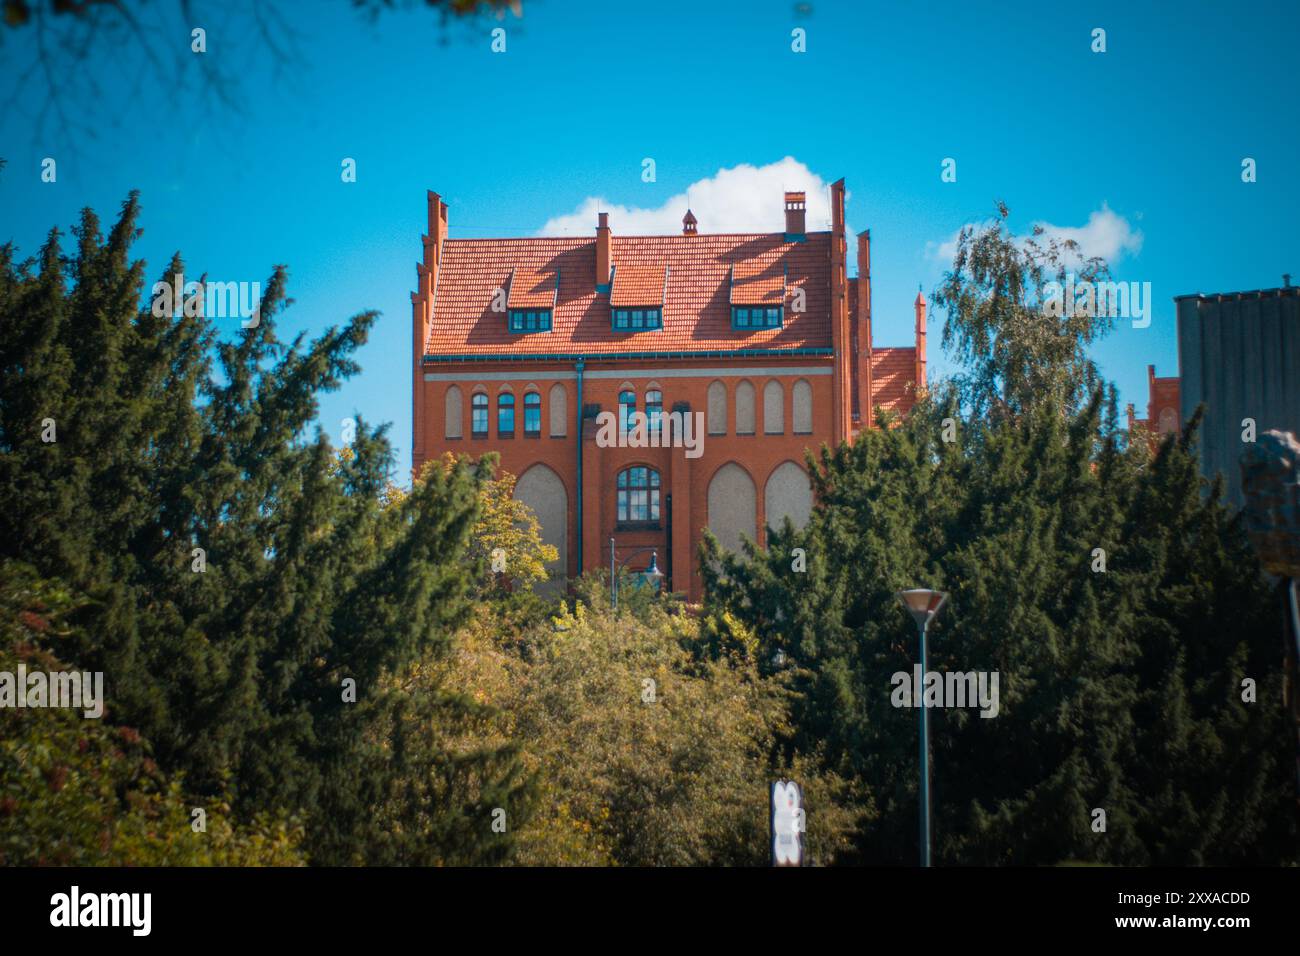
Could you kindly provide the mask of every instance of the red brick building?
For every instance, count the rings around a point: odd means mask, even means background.
[[[925,379],[926,300],[919,294],[915,304],[916,346],[876,349],[871,341],[870,232],[860,233],[856,279],[848,276],[843,180],[831,186],[832,226],[830,232],[806,232],[804,193],[785,193],[785,233],[708,235],[687,209],[680,236],[618,236],[602,212],[592,238],[449,239],[447,205],[432,191],[413,307],[413,463],[416,468],[448,451],[474,456],[496,450],[503,469],[519,477],[516,494],[538,513],[545,539],[558,548],[557,580],[608,565],[611,536],[620,564],[643,569],[655,549],[668,587],[699,600],[698,545],[705,525],[733,549],[745,533],[762,543],[767,525],[807,520],[812,499],[803,450],[854,438],[876,405],[905,413]],[[674,412],[703,427],[693,447],[630,447]]]
[[[1182,427],[1181,413],[1180,380],[1179,376],[1167,377],[1156,377],[1154,365],[1148,365],[1148,393],[1147,418],[1138,419],[1132,402],[1127,407],[1127,415],[1130,434],[1135,437],[1141,432],[1160,440],[1167,434],[1180,431]]]

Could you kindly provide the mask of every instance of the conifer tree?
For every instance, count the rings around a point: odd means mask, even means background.
[[[934,710],[931,715],[935,860],[951,864],[1045,864],[1087,861],[1134,865],[1283,862],[1296,858],[1285,737],[1273,603],[1244,535],[1213,489],[1203,496],[1194,452],[1195,420],[1152,461],[1115,432],[1114,402],[1098,394],[1075,416],[1050,403],[997,423],[964,423],[960,442],[944,443],[940,423],[952,410],[927,402],[899,427],[865,432],[854,446],[825,451],[811,463],[818,503],[807,529],[774,531],[766,548],[732,556],[707,543],[704,556],[709,619],[723,642],[734,619],[757,633],[767,655],[781,648],[801,678],[789,747],[801,752],[822,746],[831,767],[871,792],[881,815],[858,834],[860,860],[908,862],[916,855],[917,711],[891,703],[891,677],[916,663],[916,632],[893,593],[920,584],[949,591],[950,603],[931,628],[929,670],[999,672],[998,716],[983,719],[975,708]],[[791,572],[790,551],[799,546],[807,552],[807,573]],[[1257,703],[1242,701],[1241,680],[1257,681]],[[1093,830],[1095,809],[1106,810],[1106,831]]]
[[[1086,349],[1111,324],[1102,309],[1048,308],[1051,282],[1094,282],[1107,276],[1107,265],[1042,235],[1015,238],[1001,203],[995,222],[965,230],[935,301],[948,312],[943,337],[964,369],[935,389],[901,422],[883,415],[854,442],[808,458],[817,505],[806,529],[770,529],[766,548],[725,555],[709,535],[702,550],[709,626],[718,650],[746,629],[792,664],[801,690],[787,747],[801,753],[820,748],[832,768],[872,796],[880,813],[858,831],[858,859],[879,862],[916,859],[917,713],[890,700],[892,674],[910,674],[917,652],[914,628],[894,594],[921,585],[949,591],[949,604],[930,629],[930,671],[999,673],[999,712],[986,720],[974,709],[936,709],[931,715],[933,829],[937,863],[1042,864],[1084,861],[1130,864],[1293,863],[1297,838],[1293,818],[1273,599],[1236,518],[1199,475],[1195,449],[1199,415],[1154,451],[1119,432],[1115,389],[1104,385]],[[806,572],[792,571],[793,549],[804,551]],[[1246,679],[1255,683],[1254,703],[1242,698]]]
[[[286,268],[277,266],[265,284],[255,322],[225,326],[203,315],[201,293],[171,311],[151,307],[144,262],[129,260],[140,208],[134,193],[105,237],[93,212],[85,210],[69,251],[54,230],[34,260],[17,262],[12,245],[0,249],[0,558],[20,559],[91,600],[77,613],[80,644],[61,655],[78,668],[105,671],[110,718],[137,727],[153,744],[158,762],[202,795],[228,792],[239,815],[290,809],[305,820],[307,850],[315,862],[409,861],[429,852],[428,842],[450,839],[438,806],[411,802],[394,832],[381,833],[370,809],[380,797],[429,772],[436,753],[394,745],[389,733],[401,704],[385,680],[425,653],[444,651],[469,608],[463,561],[486,468],[464,464],[431,474],[396,505],[384,508],[380,500],[395,457],[382,428],[359,421],[351,455],[342,464],[321,431],[309,436],[319,393],[335,389],[358,368],[354,358],[376,317],[368,311],[308,342],[301,333],[286,343],[276,333],[288,300]],[[474,771],[491,782],[492,799],[504,799],[516,784],[510,753],[479,753]],[[498,853],[495,843],[456,836],[455,860]],[[178,253],[158,280],[169,283],[186,269]]]

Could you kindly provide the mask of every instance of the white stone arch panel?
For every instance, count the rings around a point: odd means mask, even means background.
[[[771,378],[764,386],[763,395],[763,410],[764,434],[784,434],[784,389],[780,381]]]
[[[741,534],[747,535],[752,539],[756,539],[756,490],[753,480],[745,470],[734,462],[729,462],[718,469],[709,483],[707,495],[708,515],[708,526],[724,547],[737,552],[741,547]]]
[[[567,433],[567,389],[562,383],[555,383],[549,391],[549,434],[553,437],[565,437]]]
[[[813,430],[813,400],[811,384],[805,379],[800,379],[794,383],[792,390],[792,420],[794,434],[811,434]]]
[[[453,384],[447,390],[445,394],[444,407],[445,439],[458,439],[463,437],[463,398],[461,390],[458,386]]]
[[[554,546],[558,552],[558,560],[547,568],[551,571],[551,580],[536,589],[542,593],[556,593],[563,589],[567,568],[567,493],[560,477],[547,465],[538,463],[532,466],[518,478],[514,491],[514,497],[528,506],[535,514],[541,526],[541,536],[544,543]]]
[[[727,392],[725,384],[719,380],[715,380],[708,386],[707,395],[707,432],[711,435],[725,435],[727,431]]]
[[[748,380],[743,380],[736,385],[735,395],[736,435],[746,435],[755,433],[755,388]]]
[[[811,515],[813,498],[810,480],[805,470],[793,461],[786,461],[777,466],[768,478],[765,488],[765,519],[769,528],[780,528],[784,517],[788,516],[795,528],[800,529],[806,525]]]

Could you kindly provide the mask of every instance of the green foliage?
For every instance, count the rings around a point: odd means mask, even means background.
[[[780,775],[798,778],[807,792],[809,849],[814,858],[827,863],[844,845],[853,821],[844,784],[805,760],[782,762],[774,752],[775,737],[784,732],[790,693],[781,680],[761,678],[752,662],[738,655],[707,661],[699,660],[697,621],[651,608],[644,615],[612,614],[607,607],[578,601],[573,611],[563,610],[542,628],[502,640],[492,615],[485,613],[461,635],[458,653],[436,683],[477,695],[497,711],[496,734],[484,741],[518,740],[537,787],[535,803],[517,835],[516,862],[537,865],[763,865],[768,859],[768,785]]]
[[[1126,445],[1084,348],[1105,324],[1071,315],[1051,328],[1033,300],[1070,250],[1021,245],[998,225],[965,236],[940,298],[969,374],[898,421],[808,461],[818,502],[808,527],[774,529],[764,547],[726,555],[706,532],[702,553],[707,604],[700,619],[622,574],[617,612],[601,573],[580,578],[572,604],[549,604],[531,591],[555,556],[493,457],[438,462],[405,492],[392,486],[393,453],[382,429],[359,423],[356,441],[340,454],[310,430],[318,395],[349,377],[374,315],[367,312],[309,342],[275,333],[287,300],[283,267],[270,275],[256,327],[225,331],[200,314],[158,315],[140,306],[145,266],[127,261],[138,212],[134,195],[106,238],[88,210],[68,251],[56,230],[32,262],[0,247],[0,666],[104,671],[108,701],[102,721],[54,708],[0,713],[0,853],[7,864],[765,864],[769,783],[784,776],[804,784],[810,853],[817,862],[908,862],[916,857],[916,711],[891,705],[892,674],[911,670],[916,636],[894,593],[919,583],[948,590],[953,598],[931,630],[931,670],[999,673],[999,716],[945,708],[933,712],[935,861],[972,864],[1272,864],[1296,859],[1287,723],[1282,708],[1274,599],[1235,519],[1197,475],[1195,421],[1161,446]],[[490,576],[493,549],[505,550],[508,581]],[[206,835],[190,830],[191,807],[208,810]],[[1245,677],[1258,682],[1257,704],[1240,700]],[[1107,832],[1090,830],[1094,807],[1107,810]],[[941,438],[965,407],[955,443]],[[177,255],[161,279],[185,270]]]
[[[1064,303],[1055,314],[1046,307],[1048,282],[1066,285],[1067,275],[1073,273],[1077,284],[1101,282],[1109,277],[1108,266],[1098,258],[1082,259],[1075,240],[1058,241],[1036,226],[1030,237],[1016,237],[1007,228],[1009,210],[999,201],[996,219],[979,226],[967,226],[959,234],[954,262],[934,296],[935,305],[947,311],[942,340],[966,370],[954,380],[973,418],[1004,413],[1015,415],[1045,402],[1073,410],[1082,406],[1101,381],[1086,348],[1109,330],[1112,320],[1098,310],[1075,309],[1075,302]]]
[[[471,606],[463,564],[489,468],[462,463],[433,471],[397,502],[383,503],[394,456],[384,431],[360,421],[349,454],[336,456],[322,433],[307,437],[320,392],[333,389],[358,369],[352,356],[365,341],[375,313],[363,313],[311,342],[277,338],[278,317],[288,305],[285,269],[278,266],[267,281],[255,327],[223,329],[200,314],[158,315],[141,306],[145,265],[127,260],[139,210],[134,194],[106,238],[93,212],[85,211],[69,253],[54,230],[35,261],[15,263],[9,245],[0,254],[0,558],[18,558],[91,600],[75,612],[76,638],[59,656],[77,669],[105,671],[114,720],[140,730],[164,771],[181,774],[197,797],[228,797],[241,820],[287,809],[301,816],[312,862],[408,861],[436,852],[426,841],[451,829],[436,822],[440,807],[407,805],[420,818],[395,827],[371,811],[401,783],[422,772],[428,751],[390,746],[388,729],[401,720],[405,703],[385,690],[385,681],[428,654],[444,653]],[[356,681],[357,703],[343,700],[343,681]],[[159,279],[186,272],[178,254]],[[58,440],[42,441],[45,419],[54,419]],[[206,571],[196,571],[195,548],[203,549]],[[458,844],[457,859],[474,857]]]
[[[859,859],[884,863],[916,859],[917,710],[891,706],[891,674],[910,671],[916,656],[916,633],[894,592],[921,584],[950,591],[950,601],[931,629],[930,670],[1000,672],[1000,714],[984,720],[973,710],[942,709],[931,712],[935,860],[952,864],[1048,864],[1068,860],[1134,865],[1274,863],[1295,859],[1286,727],[1279,707],[1281,684],[1274,602],[1243,535],[1213,489],[1204,496],[1193,447],[1197,420],[1155,455],[1124,448],[1099,395],[1076,416],[1049,402],[999,422],[965,421],[954,444],[941,441],[942,421],[953,409],[925,404],[897,428],[865,432],[854,446],[824,451],[814,469],[818,506],[806,530],[777,532],[765,550],[732,557],[705,546],[708,629],[722,648],[736,640],[736,620],[758,636],[760,661],[781,648],[799,674],[790,745],[796,753],[823,746],[828,768],[871,788],[880,816],[858,835]],[[1239,687],[1246,676],[1259,682],[1259,704],[1242,703]],[[807,549],[807,573],[791,572],[790,550]],[[1107,833],[1092,833],[1090,810],[1107,809]],[[1106,572],[1092,571],[1096,547],[1106,550]]]
[[[507,472],[497,473],[498,456],[493,452],[482,457],[480,466],[491,476],[479,481],[478,506],[463,564],[477,596],[499,600],[530,594],[534,586],[550,579],[550,569],[558,560],[558,549],[541,541],[541,525],[530,507],[513,496],[517,477]],[[450,475],[457,467],[473,466],[469,456],[455,456],[448,452],[438,461],[427,462],[416,480],[416,486],[425,481],[434,469]],[[408,493],[390,483],[382,496],[386,506],[401,503]]]
[[[542,541],[540,524],[530,507],[513,497],[516,477],[503,471],[480,484],[478,517],[472,531],[468,553],[469,559],[486,570],[486,576],[480,578],[476,586],[480,594],[498,596],[512,592],[531,591],[534,585],[547,581],[550,575],[548,567],[558,561],[558,549]],[[454,467],[454,458],[448,453],[440,464],[445,471]],[[495,472],[497,457],[485,455],[485,464]],[[494,563],[498,561],[504,570],[494,571]]]
[[[4,709],[0,714],[0,865],[273,866],[301,865],[301,829],[282,815],[261,815],[247,825],[233,823],[229,805],[221,801],[191,801],[184,796],[179,778],[169,778],[152,759],[150,744],[133,728],[84,718],[81,711],[55,708]],[[30,671],[57,672],[67,668],[50,650],[73,640],[74,634],[62,623],[74,603],[66,592],[19,565],[0,566],[0,672],[15,673],[20,662]],[[198,806],[206,811],[204,832],[193,831],[191,811]]]

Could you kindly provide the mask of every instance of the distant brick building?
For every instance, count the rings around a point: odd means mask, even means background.
[[[413,463],[416,468],[448,451],[468,455],[498,451],[503,469],[518,476],[516,495],[539,515],[545,540],[559,550],[555,581],[609,565],[609,538],[614,537],[619,564],[644,569],[654,548],[670,588],[699,600],[698,545],[706,525],[733,550],[745,534],[762,543],[768,525],[806,522],[812,503],[803,450],[854,439],[876,406],[906,413],[926,379],[926,302],[916,297],[914,346],[876,349],[871,339],[870,232],[859,234],[858,278],[848,277],[843,180],[831,186],[832,230],[806,232],[804,193],[786,192],[784,233],[709,235],[687,209],[681,235],[619,237],[601,212],[592,238],[449,239],[447,205],[432,191],[413,307]],[[703,425],[698,447],[628,447],[674,413]]]
[[[1149,399],[1146,407],[1147,417],[1143,419],[1136,418],[1133,403],[1127,405],[1127,415],[1130,432],[1134,434],[1144,433],[1158,439],[1167,434],[1178,432],[1182,426],[1182,420],[1179,377],[1156,377],[1154,365],[1148,365],[1148,391]]]

